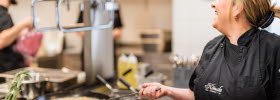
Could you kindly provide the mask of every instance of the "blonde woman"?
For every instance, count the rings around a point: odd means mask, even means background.
[[[144,89],[140,90],[139,95],[143,97],[154,99],[164,96],[168,96],[176,100],[251,100],[280,100],[280,37],[275,34],[269,32],[261,29],[268,27],[272,22],[275,16],[276,17],[280,18],[280,9],[273,6],[270,0],[216,0],[212,5],[217,15],[212,26],[222,33],[222,35],[215,38],[208,43],[205,47],[199,64],[192,76],[190,83],[190,89],[182,89],[165,86],[157,83],[149,83],[141,85]]]

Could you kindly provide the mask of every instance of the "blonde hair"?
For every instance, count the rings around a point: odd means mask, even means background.
[[[256,27],[260,27],[260,25],[265,24],[265,22],[270,18],[267,18],[269,13],[272,12],[276,13],[275,14],[274,17],[276,17],[280,18],[280,7],[276,8],[274,3],[274,5],[271,4],[271,0],[238,0],[242,5],[243,3],[244,8],[244,12],[247,19],[251,24],[251,25]],[[237,1],[237,0],[232,0],[232,4],[234,5]],[[266,27],[269,26],[270,25],[266,25]],[[264,28],[265,28],[265,27],[261,27]]]

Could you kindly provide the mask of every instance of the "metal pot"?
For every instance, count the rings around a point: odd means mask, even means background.
[[[22,97],[23,97],[29,100],[45,94],[46,90],[47,83],[48,79],[47,78],[42,76],[38,73],[31,73],[29,74],[33,77],[30,79],[26,79],[22,82],[21,91],[22,89],[21,93]]]

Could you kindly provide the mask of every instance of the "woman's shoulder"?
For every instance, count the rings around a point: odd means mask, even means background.
[[[260,37],[260,41],[261,45],[266,45],[271,47],[272,48],[276,48],[280,49],[280,36],[274,33],[269,32],[265,30],[261,30],[260,33],[261,31]]]

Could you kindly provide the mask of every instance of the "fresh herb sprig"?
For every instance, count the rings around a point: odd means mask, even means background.
[[[9,93],[6,95],[5,100],[17,100],[17,95],[21,92],[21,88],[22,82],[25,78],[26,77],[31,78],[30,74],[29,76],[29,71],[27,70],[25,70],[17,73],[12,81],[12,82],[9,87]]]

